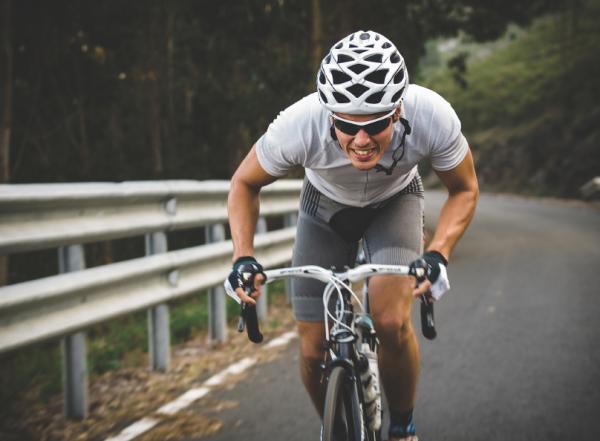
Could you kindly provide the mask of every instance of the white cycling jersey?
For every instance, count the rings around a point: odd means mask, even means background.
[[[404,153],[391,175],[373,170],[364,171],[354,168],[336,140],[332,137],[329,113],[320,103],[316,92],[303,98],[280,113],[256,144],[257,157],[264,170],[272,176],[281,177],[297,166],[304,166],[308,180],[324,195],[337,202],[353,206],[363,206],[382,201],[394,195],[408,185],[417,173],[417,162],[429,156],[433,168],[442,172],[458,166],[468,152],[468,144],[461,132],[460,121],[450,104],[435,92],[423,87],[411,84],[402,105],[401,118],[407,119],[412,131],[406,138],[404,147],[399,147],[405,129],[401,121],[395,122],[392,140],[380,163],[383,167],[391,167],[394,150],[404,148]]]

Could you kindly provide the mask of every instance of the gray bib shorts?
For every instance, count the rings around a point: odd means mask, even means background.
[[[354,266],[361,238],[367,263],[407,265],[422,254],[423,246],[423,227],[424,195],[420,176],[417,175],[408,186],[387,200],[364,207],[353,207],[335,202],[321,193],[305,178],[301,196],[296,238],[294,246],[292,266],[317,265],[327,268],[334,267],[341,269],[345,266]],[[292,283],[292,305],[296,320],[316,322],[323,320],[323,304],[322,295],[324,286],[322,282],[309,279],[293,278]]]

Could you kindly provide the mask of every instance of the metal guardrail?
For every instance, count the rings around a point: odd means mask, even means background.
[[[59,184],[32,184],[0,185],[0,255],[18,252],[134,236],[159,231],[169,231],[209,225],[227,221],[226,202],[230,181],[150,181],[144,182]],[[281,180],[263,188],[261,192],[261,216],[267,216],[295,212],[297,208],[297,199],[301,186],[301,180]]]
[[[229,189],[229,181],[155,181],[145,182],[0,185],[0,255],[58,247],[59,266],[62,274],[0,288],[0,353],[48,338],[62,336],[65,404],[65,413],[71,418],[84,418],[87,414],[87,381],[85,327],[135,311],[148,308],[150,362],[154,369],[168,369],[170,347],[167,301],[212,287],[209,294],[211,336],[218,340],[226,339],[224,294],[220,285],[228,273],[231,263],[232,243],[225,240],[223,223],[227,221],[226,201]],[[261,190],[261,216],[255,240],[256,253],[265,266],[280,265],[290,260],[295,231],[293,224],[302,182],[298,180],[280,180]],[[146,235],[146,257],[94,268],[86,269],[82,243]],[[207,245],[167,252],[167,231],[206,226]],[[264,216],[287,215],[282,230],[266,232]]]
[[[231,269],[232,243],[226,241],[127,261],[49,277],[6,287],[0,289],[0,351],[7,351],[31,343],[83,329],[97,323],[153,306],[221,284]],[[272,266],[290,261],[295,231],[294,227],[258,235],[255,241],[256,255],[265,266]]]

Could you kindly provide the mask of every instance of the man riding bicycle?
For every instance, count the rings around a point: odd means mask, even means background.
[[[243,302],[254,303],[264,278],[262,265],[254,259],[253,240],[259,209],[259,192],[262,187],[285,175],[296,166],[304,166],[305,172],[292,264],[342,268],[354,264],[360,240],[367,262],[381,264],[407,265],[422,257],[429,267],[427,281],[416,287],[414,278],[378,275],[369,279],[369,306],[380,342],[379,368],[390,411],[390,441],[417,440],[412,417],[419,369],[419,350],[411,319],[412,299],[426,293],[431,302],[449,289],[446,267],[453,248],[473,217],[478,197],[478,184],[468,143],[462,133],[459,119],[448,102],[431,90],[409,83],[404,61],[394,44],[382,35],[372,31],[357,31],[336,43],[322,61],[317,77],[317,91],[303,98],[280,113],[252,148],[232,177],[228,204],[229,220],[234,248],[234,263],[229,280]],[[321,384],[321,364],[324,359],[322,283],[309,279],[295,279],[292,283],[292,303],[300,339],[302,380],[318,412],[323,412],[324,390]],[[448,192],[448,197],[441,211],[435,233],[423,255],[423,190],[416,163],[427,157]],[[243,291],[250,279],[254,281],[250,296]]]

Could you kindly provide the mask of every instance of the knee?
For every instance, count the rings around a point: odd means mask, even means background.
[[[323,363],[325,354],[323,325],[319,323],[319,327],[313,326],[309,326],[309,329],[303,328],[303,326],[299,324],[300,350],[300,355],[304,363],[310,365],[317,366]]]
[[[378,336],[382,342],[393,341],[404,341],[409,338],[410,338],[413,332],[412,323],[410,315],[402,312],[390,311],[374,317],[375,325]]]
[[[412,296],[412,291],[413,287],[410,281],[399,280],[384,280],[379,284],[372,288],[379,288],[373,291],[373,297],[371,312],[374,320],[377,333],[379,337],[382,341],[393,341],[404,340],[411,337],[413,332],[411,316]]]

